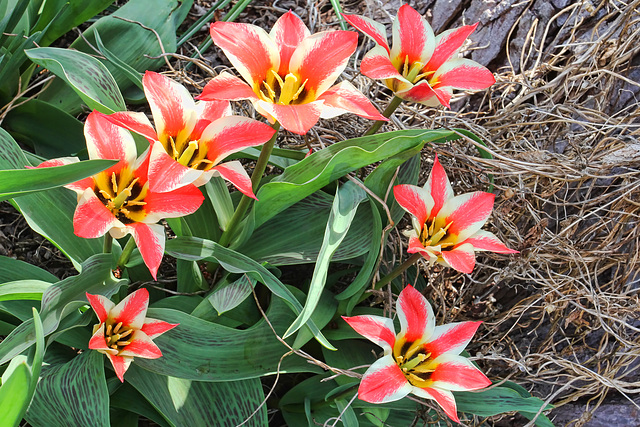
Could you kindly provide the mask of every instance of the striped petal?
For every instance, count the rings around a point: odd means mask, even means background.
[[[113,308],[109,311],[109,316],[115,324],[122,322],[124,328],[139,329],[143,326],[146,312],[148,307],[149,297],[149,292],[144,288],[142,288],[132,293],[125,298]]]
[[[280,54],[280,66],[278,71],[280,75],[287,75],[289,68],[289,62],[291,57],[297,46],[301,43],[304,38],[310,36],[310,31],[299,17],[289,10],[277,20],[269,34],[276,44]]]
[[[410,89],[413,85],[400,74],[392,63],[386,51],[382,47],[378,46],[366,53],[361,62],[361,70],[362,74],[370,78],[383,80],[386,79],[395,79],[393,86],[393,91],[401,91]]]
[[[485,89],[495,83],[495,77],[488,69],[472,60],[466,59],[455,59],[448,61],[439,68],[431,79],[433,88],[448,87],[457,89],[478,90]]]
[[[203,132],[200,140],[200,144],[208,146],[207,158],[215,164],[220,162],[229,155],[237,152],[245,148],[263,144],[269,140],[273,135],[275,131],[272,127],[264,123],[249,118],[238,116],[231,116],[222,118],[211,123]]]
[[[258,101],[258,110],[261,109],[280,123],[282,127],[291,132],[302,135],[306,134],[318,121],[322,112],[322,101],[318,101],[305,104],[291,105],[283,105],[268,103],[264,101]]]
[[[174,328],[180,324],[173,324],[159,320],[151,318],[145,318],[143,326],[140,330],[145,333],[148,337],[152,339]]]
[[[343,319],[358,333],[384,349],[386,355],[392,350],[396,337],[392,319],[373,315],[362,315],[350,317],[342,316]]]
[[[118,378],[121,382],[125,382],[123,377],[130,364],[133,358],[129,357],[125,357],[114,355],[107,353],[107,357],[108,357],[113,367]]]
[[[74,191],[79,194],[82,194],[88,188],[93,188],[94,184],[94,181],[92,177],[88,177],[81,180],[63,186],[66,188]],[[76,163],[80,161],[77,157],[64,157],[60,158],[48,160],[38,165],[37,168],[41,168],[61,166],[69,164]]]
[[[216,166],[212,169],[224,179],[230,182],[241,192],[247,196],[257,200],[255,194],[253,193],[251,180],[243,166],[239,161],[231,161]]]
[[[439,218],[444,218],[444,224],[451,224],[448,230],[449,236],[456,236],[457,241],[463,241],[477,232],[485,224],[491,213],[494,203],[495,195],[490,193],[478,191],[478,192],[467,193],[453,197],[445,203],[438,215]]]
[[[473,245],[475,251],[489,251],[499,253],[520,253],[517,251],[509,248],[503,243],[493,233],[483,230],[479,230],[470,237],[463,241],[462,244],[467,243]]]
[[[147,71],[143,77],[143,85],[146,97],[150,105],[159,141],[166,142],[170,137],[177,141],[184,141],[188,139],[196,123],[195,103],[191,95],[185,87],[169,78],[155,72]]]
[[[102,295],[95,295],[87,293],[86,294],[87,299],[98,318],[101,323],[105,322],[108,316],[109,311],[116,305],[106,297]]]
[[[350,56],[354,53],[357,46],[357,33],[350,31],[328,31],[315,34],[304,39],[296,49],[290,59],[290,72],[298,75],[302,81],[306,81],[305,88],[309,93],[309,99],[314,100],[325,91],[330,88],[346,66]]]
[[[429,191],[423,188],[417,186],[406,184],[394,186],[393,190],[395,199],[403,209],[415,217],[418,223],[423,226],[429,217],[434,205],[433,199]]]
[[[402,88],[398,88],[395,93],[395,95],[406,101],[419,103],[430,107],[434,107],[440,105],[444,105],[448,106],[448,101],[446,104],[442,104],[439,95],[429,84],[425,79],[406,89]]]
[[[105,354],[108,353],[113,353],[113,352],[117,353],[117,350],[112,349],[107,346],[105,338],[105,325],[103,321],[100,326],[96,331],[91,337],[88,344],[88,348],[94,350],[103,350]]]
[[[254,90],[266,79],[268,71],[272,69],[279,70],[280,56],[276,42],[262,28],[249,24],[217,21],[211,24],[210,33],[214,43],[220,47],[233,65]]]
[[[172,191],[178,188],[183,187],[197,180],[202,175],[203,171],[187,167],[181,164],[168,155],[162,145],[158,143],[153,145],[150,152],[148,173],[149,177],[149,187],[150,191],[155,193]]]
[[[450,354],[443,354],[431,362],[426,368],[435,370],[431,374],[430,379],[433,383],[433,387],[440,389],[455,391],[468,391],[480,389],[491,385],[491,381],[477,368],[473,364],[470,360],[462,356]]]
[[[151,123],[145,114],[140,112],[130,112],[117,112],[110,115],[104,115],[105,118],[111,122],[143,136],[152,142],[158,140],[158,136]]]
[[[138,357],[150,359],[155,359],[161,357],[162,355],[161,351],[148,335],[140,330],[135,330],[129,340],[130,344],[126,345],[119,354],[121,356]]]
[[[406,396],[411,392],[413,387],[409,384],[404,375],[390,354],[381,358],[371,365],[362,378],[358,391],[358,398],[364,401],[372,403],[385,403],[398,400]]]
[[[372,105],[368,98],[359,91],[348,81],[342,81],[324,92],[318,99],[323,101],[321,116],[323,118],[330,118],[338,116],[344,113],[352,113],[368,119],[388,121],[388,119],[380,114],[376,108]]]
[[[471,274],[475,265],[475,255],[473,246],[469,244],[463,244],[458,246],[457,246],[452,250],[441,251],[441,256],[443,260],[441,263],[463,273]]]
[[[458,423],[461,423],[457,415],[457,411],[455,399],[451,391],[434,388],[427,388],[421,389],[414,386],[413,393],[420,397],[435,400],[443,409],[449,418]]]
[[[198,119],[190,137],[190,140],[196,141],[200,139],[202,133],[207,126],[214,121],[224,117],[232,115],[232,109],[229,101],[225,100],[221,101],[218,100],[214,101],[201,101],[197,102],[195,107]]]
[[[444,169],[440,163],[436,154],[433,166],[427,181],[425,184],[424,189],[431,195],[434,205],[432,208],[428,219],[432,219],[435,218],[445,202],[453,197],[453,190]]]
[[[420,241],[418,237],[412,236],[409,240],[407,251],[407,253],[411,254],[415,253],[419,253],[425,257],[425,258],[431,262],[435,262],[437,256],[434,252],[434,248],[432,247],[425,248]]]
[[[425,19],[413,8],[406,4],[401,6],[392,27],[392,33],[393,43],[390,55],[392,59],[396,59],[400,63],[404,63],[407,57],[409,64],[419,61],[426,65],[433,53],[435,46],[435,36],[431,27]]]
[[[438,35],[435,40],[436,46],[432,56],[425,68],[429,70],[436,70],[455,55],[460,49],[468,37],[477,28],[478,22],[477,24],[464,26],[456,29],[448,30]]]
[[[84,133],[87,145],[88,154],[90,159],[107,159],[120,160],[126,164],[134,164],[137,155],[135,143],[131,134],[126,129],[112,123],[102,114],[96,111],[94,111],[87,116],[84,128]]]
[[[423,345],[426,352],[431,353],[431,358],[434,359],[446,353],[448,354],[459,355],[468,344],[482,322],[478,321],[469,321],[465,322],[459,322],[436,326],[433,333],[428,342]]]
[[[371,38],[376,44],[385,49],[387,53],[387,58],[390,51],[387,40],[386,29],[383,25],[369,18],[363,16],[342,14],[343,18],[350,24]]]
[[[197,210],[201,205],[204,199],[201,191],[196,187],[192,185],[187,185],[168,192],[151,192],[146,196],[144,200],[146,204],[144,208],[147,215],[142,222],[148,224],[154,224],[164,218],[175,218],[191,214]]]
[[[165,231],[163,226],[158,224],[133,223],[129,227],[145,264],[149,269],[152,276],[155,280],[157,276],[157,271],[160,265],[164,253],[165,239]]]
[[[114,227],[122,227],[124,226],[97,197],[92,189],[88,187],[78,200],[78,204],[75,210],[73,220],[74,232],[77,236],[85,238],[94,238],[101,237]]]
[[[432,334],[435,326],[435,318],[432,307],[423,295],[409,284],[401,292],[396,303],[397,314],[401,325],[401,333],[398,335],[403,337],[407,342],[424,341],[428,340]]]
[[[222,72],[207,83],[203,89],[203,93],[195,98],[197,99],[207,101],[222,100],[237,101],[247,99],[257,100],[258,98],[249,85],[240,79],[226,72]]]

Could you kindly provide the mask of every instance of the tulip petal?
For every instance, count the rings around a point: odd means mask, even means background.
[[[350,31],[343,31],[337,30],[317,33],[304,39],[296,49],[290,59],[290,72],[298,75],[304,83],[306,79],[305,89],[309,100],[314,100],[332,86],[335,81],[345,68],[350,56],[354,53],[357,46],[357,33]]]
[[[444,169],[440,163],[436,154],[433,167],[424,188],[432,197],[434,204],[433,208],[432,208],[428,219],[432,219],[436,217],[438,213],[446,201],[453,197],[453,190]]]
[[[361,71],[363,75],[373,79],[396,79],[392,87],[395,92],[407,90],[414,86],[413,84],[407,80],[400,74],[392,63],[386,51],[381,46],[377,46],[365,54],[361,62]]]
[[[124,328],[139,329],[143,326],[146,312],[148,307],[149,297],[149,293],[144,287],[127,296],[110,311],[109,316],[115,324],[122,322]]]
[[[120,356],[141,357],[141,358],[154,359],[161,357],[162,355],[161,351],[147,334],[140,330],[135,330],[129,339],[127,340],[131,342],[120,351]]]
[[[125,382],[123,377],[126,371],[131,363],[132,359],[131,357],[125,357],[114,355],[107,353],[107,357],[108,357],[113,367],[118,378],[121,382]]]
[[[151,274],[155,280],[157,276],[157,271],[160,265],[164,253],[165,239],[165,235],[164,226],[157,224],[133,223],[129,227],[134,238],[137,246],[145,263],[149,269]]]
[[[253,193],[251,180],[243,166],[239,161],[231,161],[216,166],[212,169],[224,179],[230,182],[240,191],[247,196],[257,200],[255,194]]]
[[[459,322],[436,326],[434,330],[433,334],[428,342],[423,345],[426,352],[431,353],[431,358],[434,359],[446,353],[448,354],[459,355],[468,344],[482,322],[478,321],[468,321],[464,322]]]
[[[131,134],[126,129],[114,124],[106,118],[106,115],[94,111],[87,116],[84,128],[84,133],[87,145],[88,154],[90,159],[107,159],[120,160],[125,164],[129,165],[134,163],[137,155],[135,143]]]
[[[448,30],[438,35],[435,40],[436,46],[432,56],[425,68],[429,70],[436,70],[450,59],[457,53],[471,33],[475,30],[479,23],[475,23],[477,24],[464,26],[454,29]]]
[[[196,187],[192,185],[187,185],[171,191],[163,192],[150,192],[145,198],[146,205],[144,207],[147,215],[142,221],[147,224],[154,224],[164,218],[176,218],[191,214],[197,210],[201,205],[204,199],[201,191]]]
[[[158,140],[157,134],[146,115],[141,112],[125,112],[118,112],[108,115],[103,116],[112,123],[130,130],[145,137],[152,142]]]
[[[104,350],[105,354],[110,352],[113,353],[117,353],[117,350],[112,349],[107,346],[105,338],[105,325],[103,322],[100,326],[96,331],[91,337],[88,344],[88,348],[94,350]]]
[[[223,117],[230,116],[232,113],[232,109],[228,100],[216,100],[214,101],[200,101],[196,103],[196,110],[198,119],[189,140],[195,141],[199,140],[203,131],[210,123]]]
[[[275,118],[285,129],[291,132],[302,135],[306,134],[318,121],[321,115],[322,109],[322,101],[313,102],[305,104],[291,105],[283,105],[268,103],[264,101],[258,101],[258,106],[264,110],[268,114]]]
[[[393,191],[395,199],[403,209],[415,217],[418,223],[424,226],[425,223],[430,216],[434,203],[433,199],[429,191],[424,188],[407,184],[393,186]]]
[[[480,389],[491,385],[491,381],[468,359],[462,356],[450,354],[447,353],[440,356],[429,363],[426,369],[433,369],[429,380],[433,382],[433,387],[440,389],[455,391],[467,391]]]
[[[159,141],[166,142],[170,136],[177,141],[183,141],[188,139],[195,125],[196,119],[195,103],[191,95],[185,87],[171,79],[158,73],[147,71],[143,78],[143,84],[146,97],[150,105]]]
[[[489,251],[499,253],[520,253],[517,251],[509,248],[503,243],[493,233],[483,230],[479,230],[470,237],[463,241],[462,244],[467,243],[473,245],[475,251]]]
[[[411,392],[413,387],[409,384],[403,373],[393,359],[390,354],[379,359],[368,368],[361,381],[358,391],[358,398],[364,401],[372,403],[385,403],[398,400],[406,396]]]
[[[280,53],[280,66],[278,72],[281,75],[287,75],[289,68],[289,62],[291,57],[297,46],[301,43],[304,38],[310,36],[310,31],[299,17],[290,11],[288,11],[277,20],[269,34],[276,44]]]
[[[96,314],[100,322],[103,323],[107,319],[109,312],[115,305],[113,302],[106,297],[102,295],[95,295],[87,293],[86,292],[86,296],[92,308]]]
[[[457,241],[462,241],[476,233],[485,224],[491,213],[494,204],[495,194],[479,191],[464,194],[453,197],[446,202],[440,211],[438,217],[443,218],[445,224],[451,223],[448,232],[450,236],[457,236]]]
[[[323,101],[321,116],[323,118],[331,118],[349,112],[368,119],[388,121],[388,119],[379,113],[370,101],[348,81],[342,81],[324,92],[318,99]]]
[[[394,329],[393,320],[388,318],[372,315],[362,315],[350,317],[342,316],[343,319],[358,333],[384,349],[386,353],[391,351],[395,342],[396,337]]]
[[[162,145],[158,143],[152,146],[149,161],[148,176],[149,174],[149,188],[151,192],[168,192],[192,183],[202,175],[203,171],[190,168],[181,164],[168,155]],[[144,208],[148,212],[148,205]]]
[[[432,262],[435,262],[437,256],[434,252],[433,247],[425,248],[420,241],[418,237],[412,236],[409,240],[407,251],[407,253],[413,254],[414,253],[419,253],[423,255],[427,259]]]
[[[443,264],[463,273],[469,274],[472,273],[475,263],[475,255],[473,246],[469,244],[464,244],[457,246],[452,250],[442,251],[441,255],[443,259]]]
[[[203,132],[199,143],[208,146],[207,158],[215,164],[221,162],[224,158],[245,148],[263,144],[269,140],[273,135],[275,131],[272,127],[264,123],[249,118],[238,116],[231,116],[222,118],[211,123]]]
[[[159,320],[151,318],[145,318],[143,326],[140,330],[145,333],[148,337],[152,339],[174,328],[180,324],[173,324]]]
[[[93,188],[94,182],[92,177],[88,177],[81,180],[68,184],[64,185],[65,188],[72,190],[81,195],[87,188]],[[62,157],[64,158],[59,158],[48,160],[39,164],[36,168],[42,168],[59,166],[76,163],[80,161],[77,157]]]
[[[88,188],[84,192],[78,201],[78,204],[75,210],[73,220],[74,232],[77,236],[85,238],[96,238],[104,235],[111,229],[115,227],[122,227],[124,226],[98,198],[92,189]]]
[[[435,400],[443,409],[449,418],[458,423],[461,423],[457,415],[457,411],[455,399],[452,392],[446,390],[434,388],[420,388],[414,387],[413,393],[420,397]]]
[[[397,59],[399,63],[404,63],[407,57],[410,65],[418,61],[425,66],[433,54],[435,47],[435,36],[431,27],[425,19],[413,8],[405,4],[399,8],[397,16],[392,27],[392,33],[393,43],[391,51],[391,58]]]
[[[428,340],[432,334],[435,326],[435,318],[432,307],[423,295],[409,284],[401,292],[396,303],[397,314],[401,325],[401,333],[398,335],[403,337],[407,342],[424,341]]]
[[[387,53],[387,58],[390,51],[387,40],[386,29],[383,25],[369,18],[363,16],[342,14],[343,18],[350,24],[371,38],[376,44],[385,49]]]
[[[487,88],[495,83],[495,78],[491,72],[485,67],[471,60],[462,58],[448,61],[438,69],[431,80],[433,88],[439,88],[448,87],[457,89],[478,90]]]
[[[236,101],[247,99],[257,100],[258,98],[249,85],[240,79],[226,72],[222,72],[207,83],[203,89],[203,93],[195,98],[197,99],[207,101],[223,100]]]
[[[249,24],[217,21],[211,24],[210,33],[213,40],[224,52],[231,63],[255,91],[266,78],[268,73],[271,69],[278,70],[280,63],[280,56],[276,42],[262,28]]]
[[[448,100],[446,104],[442,104],[438,94],[429,84],[425,79],[407,89],[399,88],[395,93],[395,95],[405,100],[422,104],[427,106],[434,107],[440,105],[448,106]]]

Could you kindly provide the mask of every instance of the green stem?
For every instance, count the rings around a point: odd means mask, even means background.
[[[270,140],[264,144],[261,151],[255,167],[251,176],[252,188],[255,194],[256,193],[261,179],[266,167],[275,143],[280,126],[279,122],[276,121],[272,126],[276,131]],[[253,199],[243,195],[234,213],[220,239],[219,244],[223,246],[228,246],[240,222],[244,216]]]
[[[375,284],[374,289],[377,290],[381,289],[384,286],[389,283],[398,276],[411,266],[417,262],[422,256],[420,253],[415,253],[403,263],[397,267],[391,272],[385,276],[379,281]],[[360,302],[366,299],[370,295],[366,294],[361,297]]]
[[[122,270],[124,269],[126,263],[128,262],[132,252],[136,245],[133,237],[130,237],[125,246],[119,258],[117,263],[116,268]]]
[[[390,102],[382,114],[384,117],[389,118],[401,103],[402,99],[396,96],[390,101]],[[374,135],[386,121],[378,120],[371,126],[363,136]]]
[[[112,236],[108,233],[104,235],[103,249],[103,253],[111,253],[112,251],[112,244],[113,240]]]

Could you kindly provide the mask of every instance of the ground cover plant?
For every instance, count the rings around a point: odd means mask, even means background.
[[[0,425],[100,425],[346,425],[597,425],[636,425],[638,381],[638,158],[637,129],[639,2],[522,2],[517,4],[429,0],[413,3],[341,2],[159,1],[150,15],[147,0],[43,2],[16,0],[2,6],[1,75],[0,207]]]

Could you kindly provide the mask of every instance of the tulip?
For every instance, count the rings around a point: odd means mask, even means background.
[[[495,198],[495,194],[479,191],[455,196],[443,167],[436,157],[432,170],[424,187],[409,185],[396,185],[393,190],[396,200],[404,210],[411,214],[414,229],[406,234],[409,238],[408,253],[420,253],[432,264],[436,262],[464,273],[471,273],[475,265],[475,251],[489,251],[508,254],[518,252],[507,247],[491,232],[481,230],[491,213]]]
[[[357,34],[350,31],[328,31],[311,35],[304,23],[293,12],[288,12],[278,19],[270,33],[254,25],[228,22],[215,22],[211,24],[210,31],[212,39],[221,49],[246,82],[226,72],[221,73],[207,84],[198,99],[205,100],[250,100],[258,112],[264,116],[272,123],[278,121],[285,129],[298,134],[306,134],[321,118],[330,118],[349,112],[373,120],[385,120],[365,96],[347,81],[333,85],[357,47]]]
[[[400,333],[396,335],[393,321],[388,318],[372,315],[365,315],[342,318],[357,332],[384,349],[384,355],[369,367],[363,377],[358,390],[359,399],[372,403],[385,403],[398,400],[411,393],[417,396],[436,401],[453,421],[459,422],[455,401],[452,391],[467,391],[481,389],[491,384],[490,380],[466,358],[460,355],[476,331],[481,322],[468,321],[435,326],[435,317],[431,306],[421,293],[409,285],[400,294],[395,305],[401,328]]]
[[[264,123],[248,118],[230,115],[231,111],[228,101],[195,102],[185,87],[161,74],[147,71],[143,78],[143,86],[155,123],[155,130],[144,113],[128,112],[118,112],[104,117],[113,122],[145,137],[151,142],[149,173],[150,187],[153,191],[166,192],[191,183],[197,186],[205,185],[213,176],[220,176],[229,181],[247,196],[255,198],[252,188],[250,178],[239,161],[221,162],[227,156],[248,147],[260,145],[269,140],[275,132],[273,128]]]
[[[365,55],[361,63],[361,72],[370,78],[384,80],[386,86],[402,99],[431,106],[443,105],[448,107],[454,89],[475,90],[485,89],[495,83],[495,78],[489,70],[474,61],[458,57],[458,52],[469,35],[475,30],[477,23],[444,32],[436,37],[430,25],[418,12],[408,5],[402,5],[392,26],[392,47],[388,45],[385,27],[381,24],[363,16],[342,14],[344,18],[353,26],[371,38],[378,45]]]
[[[163,355],[152,339],[179,325],[145,317],[149,301],[149,294],[147,290],[142,288],[129,295],[117,305],[104,296],[86,293],[87,298],[98,318],[100,323],[94,325],[93,334],[89,341],[89,348],[105,354],[112,364],[118,378],[123,382],[123,377],[134,357],[153,359],[159,358]]]

